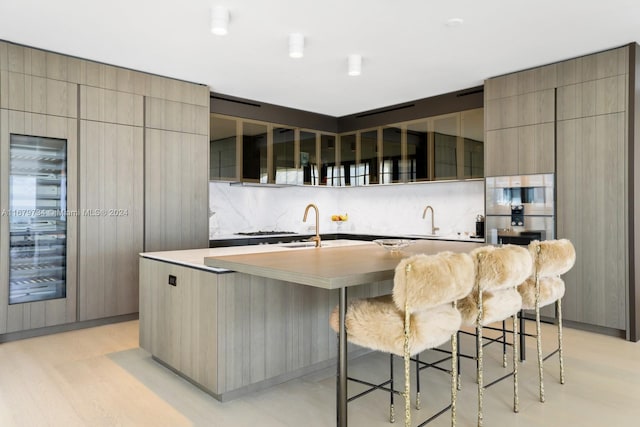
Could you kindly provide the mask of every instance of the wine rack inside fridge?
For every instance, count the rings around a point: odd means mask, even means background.
[[[10,138],[9,224],[10,238],[9,247],[9,304],[15,304],[66,297],[66,243],[67,225],[66,194],[67,184],[66,179],[67,141],[62,139],[46,138],[12,134]]]

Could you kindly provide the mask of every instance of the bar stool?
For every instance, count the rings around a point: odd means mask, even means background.
[[[564,384],[565,380],[564,373],[562,327],[562,309],[561,300],[565,292],[565,283],[559,276],[570,270],[575,263],[576,256],[574,247],[570,241],[566,239],[558,240],[534,241],[529,244],[529,251],[533,259],[533,274],[517,288],[522,298],[522,309],[535,310],[536,322],[536,333],[539,381],[539,396],[540,402],[545,402],[543,376],[543,362],[555,354],[559,353],[560,383]],[[558,347],[548,355],[543,358],[542,351],[540,308],[556,302],[556,307],[558,330]]]
[[[521,307],[522,301],[516,287],[526,279],[531,274],[532,260],[528,251],[523,247],[512,245],[505,245],[501,247],[485,246],[470,252],[475,262],[476,274],[475,284],[471,293],[465,298],[458,302],[458,308],[462,315],[463,324],[475,327],[476,333],[478,400],[478,415],[477,426],[483,426],[483,390],[512,375],[514,383],[514,391],[513,410],[518,413],[519,408],[518,391],[517,350],[517,314]],[[513,320],[513,371],[493,381],[485,386],[483,376],[483,326],[508,319],[510,316]]]
[[[427,349],[435,347],[451,340],[452,348],[451,404],[420,425],[423,425],[450,409],[451,413],[452,425],[455,425],[455,418],[457,383],[457,363],[456,358],[457,348],[456,333],[460,326],[461,316],[454,304],[469,293],[474,283],[474,264],[469,254],[445,252],[434,255],[415,255],[402,260],[396,267],[392,295],[350,301],[347,307],[345,321],[348,340],[357,345],[403,357],[405,372],[405,386],[402,394],[405,400],[405,426],[411,426],[410,399],[410,356]],[[370,391],[380,388],[391,393],[390,411],[390,421],[394,422],[393,394],[393,367],[391,362],[390,388],[352,378],[348,379],[371,386]],[[331,312],[330,323],[333,330],[338,331],[338,307]],[[355,398],[365,394],[360,392]]]

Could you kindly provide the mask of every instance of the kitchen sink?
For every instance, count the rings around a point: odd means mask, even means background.
[[[321,243],[321,247],[336,247],[357,245],[366,244],[372,244],[372,242],[356,240],[339,239],[335,240],[323,240]],[[311,248],[315,247],[315,242],[303,241],[299,242],[295,242],[278,244],[279,247],[286,248]]]
[[[308,243],[303,243],[289,244],[285,244],[281,245],[282,247],[287,248],[298,248],[315,247],[315,243],[314,242],[310,242]]]

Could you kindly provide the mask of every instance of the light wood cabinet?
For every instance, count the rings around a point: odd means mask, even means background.
[[[80,88],[80,118],[85,120],[126,125],[142,127],[144,124],[144,115],[143,96],[130,93],[98,88],[82,85]]]
[[[553,123],[539,124],[487,131],[485,145],[485,176],[517,175],[522,174],[547,173],[553,173],[555,169],[555,158],[554,127]]]
[[[485,98],[485,128],[486,132],[485,151],[485,176],[516,175],[520,174],[549,173],[555,170],[555,138],[553,126],[555,114],[557,71],[555,64],[495,78],[486,81]]]
[[[87,320],[138,312],[138,273],[137,254],[143,251],[143,131],[142,127],[127,126],[86,120],[80,120],[80,208],[83,213],[80,217],[80,252],[79,261],[80,281],[79,320]]]
[[[614,330],[628,331],[629,257],[629,151],[628,127],[629,123],[629,46],[488,80],[485,86],[486,139],[485,166],[486,176],[556,172],[556,236],[572,240],[577,252],[576,265],[564,276],[566,291],[563,316],[567,320]]]
[[[628,47],[617,48],[598,53],[581,57],[571,59],[557,63],[557,86],[560,87],[616,76],[623,75],[628,73],[629,59],[629,51]]]
[[[554,122],[548,122],[540,124],[517,127],[518,135],[518,174],[554,173],[555,169],[555,147]]]
[[[208,247],[208,168],[209,144],[207,136],[152,129],[146,129],[145,152],[145,251],[173,250]]]
[[[152,356],[193,381],[220,400],[230,400],[249,390],[257,390],[330,365],[335,360],[337,340],[329,325],[329,315],[337,303],[338,292],[240,273],[217,273],[141,257],[140,262],[140,347],[150,352]],[[350,298],[360,298],[390,293],[392,280],[349,288]],[[362,355],[362,349],[349,344],[349,350]],[[175,287],[169,284],[169,276],[175,277]]]
[[[558,159],[557,178],[557,228],[559,237],[566,237],[573,241],[577,252],[576,266],[566,275],[565,319],[620,330],[627,330],[629,267],[628,240],[620,237],[628,235],[629,225],[628,179],[629,173],[628,151],[627,112],[629,85],[628,46],[563,62],[558,65],[558,93],[557,152]]]
[[[138,312],[138,273],[137,254],[144,250],[144,191],[143,187],[144,117],[143,96],[131,93],[91,86],[80,85],[80,211],[87,214],[80,215],[79,317],[81,321],[134,313]],[[127,84],[129,73],[119,74],[118,69],[100,64],[85,64],[86,78],[90,83],[99,84],[111,82],[110,86],[132,90],[134,86]]]
[[[145,97],[145,251],[171,250],[208,247],[209,124],[208,91],[204,91],[201,86],[186,87],[181,82],[150,76],[151,96]]]
[[[218,285],[218,275],[209,272],[141,258],[140,265],[140,346],[165,363],[180,371],[211,391],[218,392],[218,343],[216,339],[218,315],[217,311]],[[169,284],[169,276],[175,277],[175,286]]]
[[[149,248],[170,249],[208,246],[208,175],[209,89],[203,86],[0,41],[0,127],[4,144],[0,156],[0,182],[5,187],[8,177],[8,150],[5,140],[10,132],[65,138],[69,141],[68,209],[78,213],[70,218],[68,248],[71,261],[67,268],[67,299],[25,304],[7,305],[8,256],[2,251],[0,280],[0,334],[70,322],[110,317],[138,312],[138,253],[145,251],[145,237]],[[8,247],[7,219],[2,218],[0,237],[2,248]],[[6,191],[0,191],[0,202],[4,209],[8,202]],[[157,160],[145,164],[145,157]],[[76,258],[80,265],[76,271]]]
[[[577,255],[575,267],[564,276],[567,290],[564,302],[564,318],[570,320],[622,330],[626,329],[626,294],[627,272],[626,237],[628,228],[628,206],[625,179],[627,175],[627,153],[625,125],[625,112],[558,121],[557,224],[558,236],[572,240],[575,246]]]
[[[626,111],[628,100],[628,74],[623,75],[607,77],[601,79],[588,81],[559,87],[557,92],[558,100],[558,120],[566,120],[597,115],[607,114]]]
[[[518,175],[518,132],[517,128],[509,128],[507,129],[502,129],[487,131],[485,135],[485,145],[484,166],[485,176],[511,175]]]
[[[0,108],[6,109],[73,118],[77,117],[77,85],[62,81],[8,71],[0,71],[0,78],[3,83],[3,89],[0,93]]]
[[[178,132],[204,135],[208,135],[209,129],[209,108],[205,106],[184,103],[155,98],[151,97],[147,97],[145,126],[148,128],[167,130]]]

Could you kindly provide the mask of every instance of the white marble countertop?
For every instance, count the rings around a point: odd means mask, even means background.
[[[221,273],[230,271],[226,269],[206,266],[204,262],[205,257],[247,254],[299,250],[306,250],[314,248],[314,244],[310,242],[295,242],[291,243],[287,243],[264,245],[257,245],[237,246],[184,250],[140,253],[139,255],[143,257],[196,268]],[[376,245],[372,242],[356,240],[339,239],[337,240],[328,240],[322,241],[322,247],[332,247],[362,245]]]
[[[483,243],[485,238],[473,238],[466,234],[438,234],[434,235],[418,234],[385,233],[363,232],[353,232],[337,232],[319,233],[322,234],[342,234],[356,236],[370,236],[375,235],[386,236],[390,238],[422,239],[431,240],[463,241],[478,242]],[[314,233],[299,233],[294,234],[281,234],[259,235],[239,235],[235,234],[225,235],[217,235],[209,238],[210,241],[221,240],[246,239],[262,239],[284,237],[294,238],[299,237],[302,239],[312,235]]]

